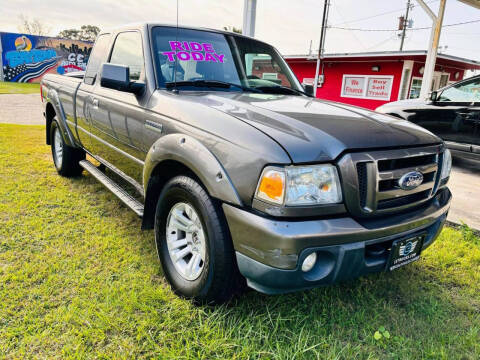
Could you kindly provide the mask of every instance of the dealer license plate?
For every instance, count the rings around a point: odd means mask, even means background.
[[[391,254],[388,269],[391,271],[408,264],[419,259],[423,243],[424,235],[411,238],[401,239],[393,242],[391,250]]]

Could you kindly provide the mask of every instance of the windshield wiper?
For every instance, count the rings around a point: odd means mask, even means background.
[[[292,93],[298,94],[305,95],[309,97],[313,97],[312,96],[303,91],[292,88],[285,86],[278,85],[274,86],[259,86],[255,87],[255,89],[260,90],[264,92],[268,92],[274,90],[280,90],[285,92],[286,91]]]
[[[169,89],[177,87],[190,86],[197,87],[228,88],[235,87],[240,89],[244,91],[255,92],[262,92],[253,88],[245,87],[241,85],[217,80],[184,80],[186,81],[168,82],[165,83],[166,88]]]

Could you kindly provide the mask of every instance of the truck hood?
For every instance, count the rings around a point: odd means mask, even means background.
[[[188,96],[193,100],[237,118],[251,125],[277,141],[286,151],[294,163],[316,162],[329,161],[336,159],[341,153],[347,150],[361,150],[375,148],[388,148],[406,146],[415,146],[441,143],[440,139],[426,130],[409,122],[361,108],[333,102],[329,102],[300,96],[247,93],[217,92],[211,92]]]

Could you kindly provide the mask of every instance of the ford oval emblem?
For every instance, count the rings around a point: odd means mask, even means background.
[[[417,171],[413,171],[405,174],[398,180],[398,184],[401,189],[406,190],[411,190],[416,188],[420,185],[421,185],[423,181],[423,174]]]

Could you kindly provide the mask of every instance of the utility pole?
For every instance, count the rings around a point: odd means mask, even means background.
[[[402,33],[400,47],[400,51],[403,51],[404,39],[405,39],[407,24],[408,26],[408,18],[410,7],[411,6],[410,3],[411,0],[407,0],[407,4],[405,18],[404,16],[402,27]]]
[[[257,0],[244,0],[244,6],[243,21],[242,34],[247,36],[254,37],[255,32],[256,14],[256,8]]]
[[[319,74],[321,60],[323,57],[324,51],[324,47],[326,32],[328,16],[329,6],[330,5],[329,0],[324,0],[324,5],[321,31],[319,45],[315,75],[313,90],[314,88],[313,94],[315,98],[316,96],[318,84]]]
[[[420,94],[420,98],[424,99],[428,98],[428,95],[431,90],[432,83],[435,67],[438,48],[442,26],[445,9],[446,0],[440,0],[439,8],[437,16],[423,0],[416,0],[419,4],[430,17],[432,20],[432,28],[430,38],[428,51],[425,66]]]

